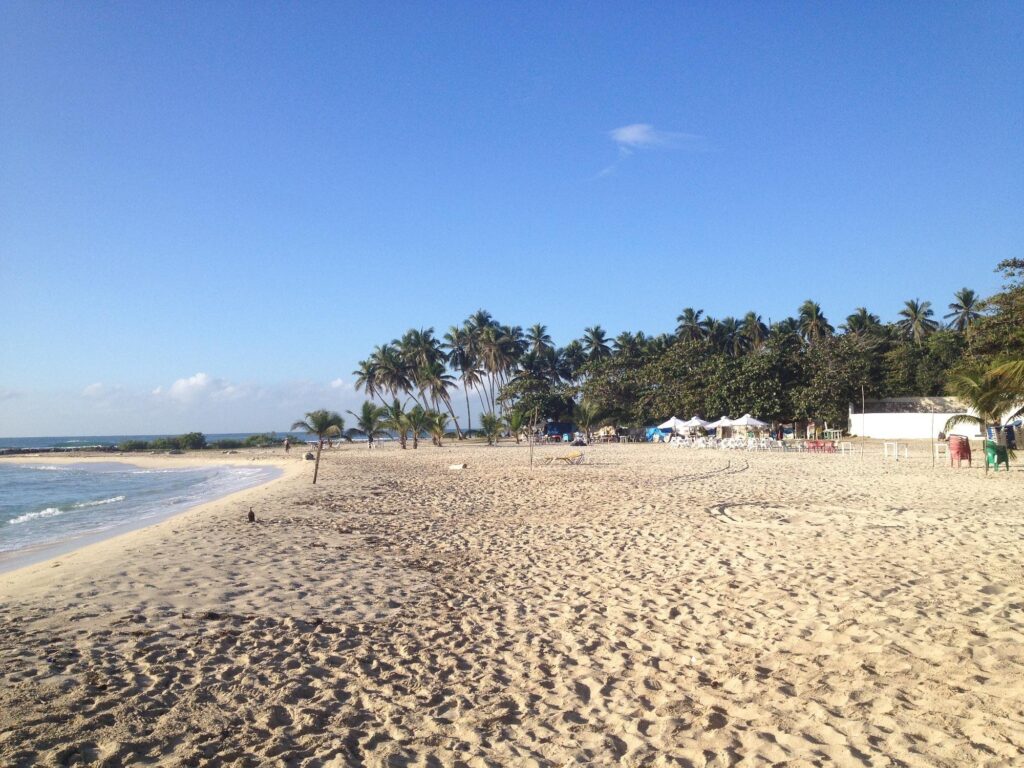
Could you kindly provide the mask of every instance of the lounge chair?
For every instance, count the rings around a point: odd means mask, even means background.
[[[574,452],[556,457],[551,457],[547,460],[549,464],[564,463],[567,465],[579,465],[584,463],[585,455],[583,452]]]

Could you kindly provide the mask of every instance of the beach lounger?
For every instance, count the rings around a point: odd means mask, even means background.
[[[551,464],[564,463],[568,465],[579,465],[584,463],[585,456],[583,452],[574,452],[560,456],[548,458],[547,463]]]

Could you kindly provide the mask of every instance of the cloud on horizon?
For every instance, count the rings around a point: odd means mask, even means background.
[[[22,397],[24,393],[14,390],[0,387],[0,402],[9,400],[13,400]]]
[[[174,434],[196,430],[210,433],[283,429],[308,412],[322,407],[339,411],[356,410],[363,397],[342,377],[317,381],[296,380],[267,383],[235,382],[202,371],[153,388],[134,388],[100,382],[91,383],[79,390],[22,392],[0,387],[0,423],[6,436],[86,434]]]
[[[605,167],[597,175],[597,179],[613,174],[620,164],[637,151],[655,149],[683,149],[694,151],[706,150],[706,139],[701,135],[675,131],[661,130],[648,123],[635,123],[615,128],[607,133],[618,148],[619,155],[616,161]]]

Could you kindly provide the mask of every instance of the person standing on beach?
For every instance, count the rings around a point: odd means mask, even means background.
[[[284,449],[287,454],[290,450],[290,440],[287,436],[284,441]]]

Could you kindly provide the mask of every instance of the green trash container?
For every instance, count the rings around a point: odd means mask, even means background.
[[[991,466],[997,471],[1000,464],[1004,465],[1007,472],[1009,468],[1007,447],[999,445],[992,441],[986,440],[984,445],[986,460],[986,469]]]

